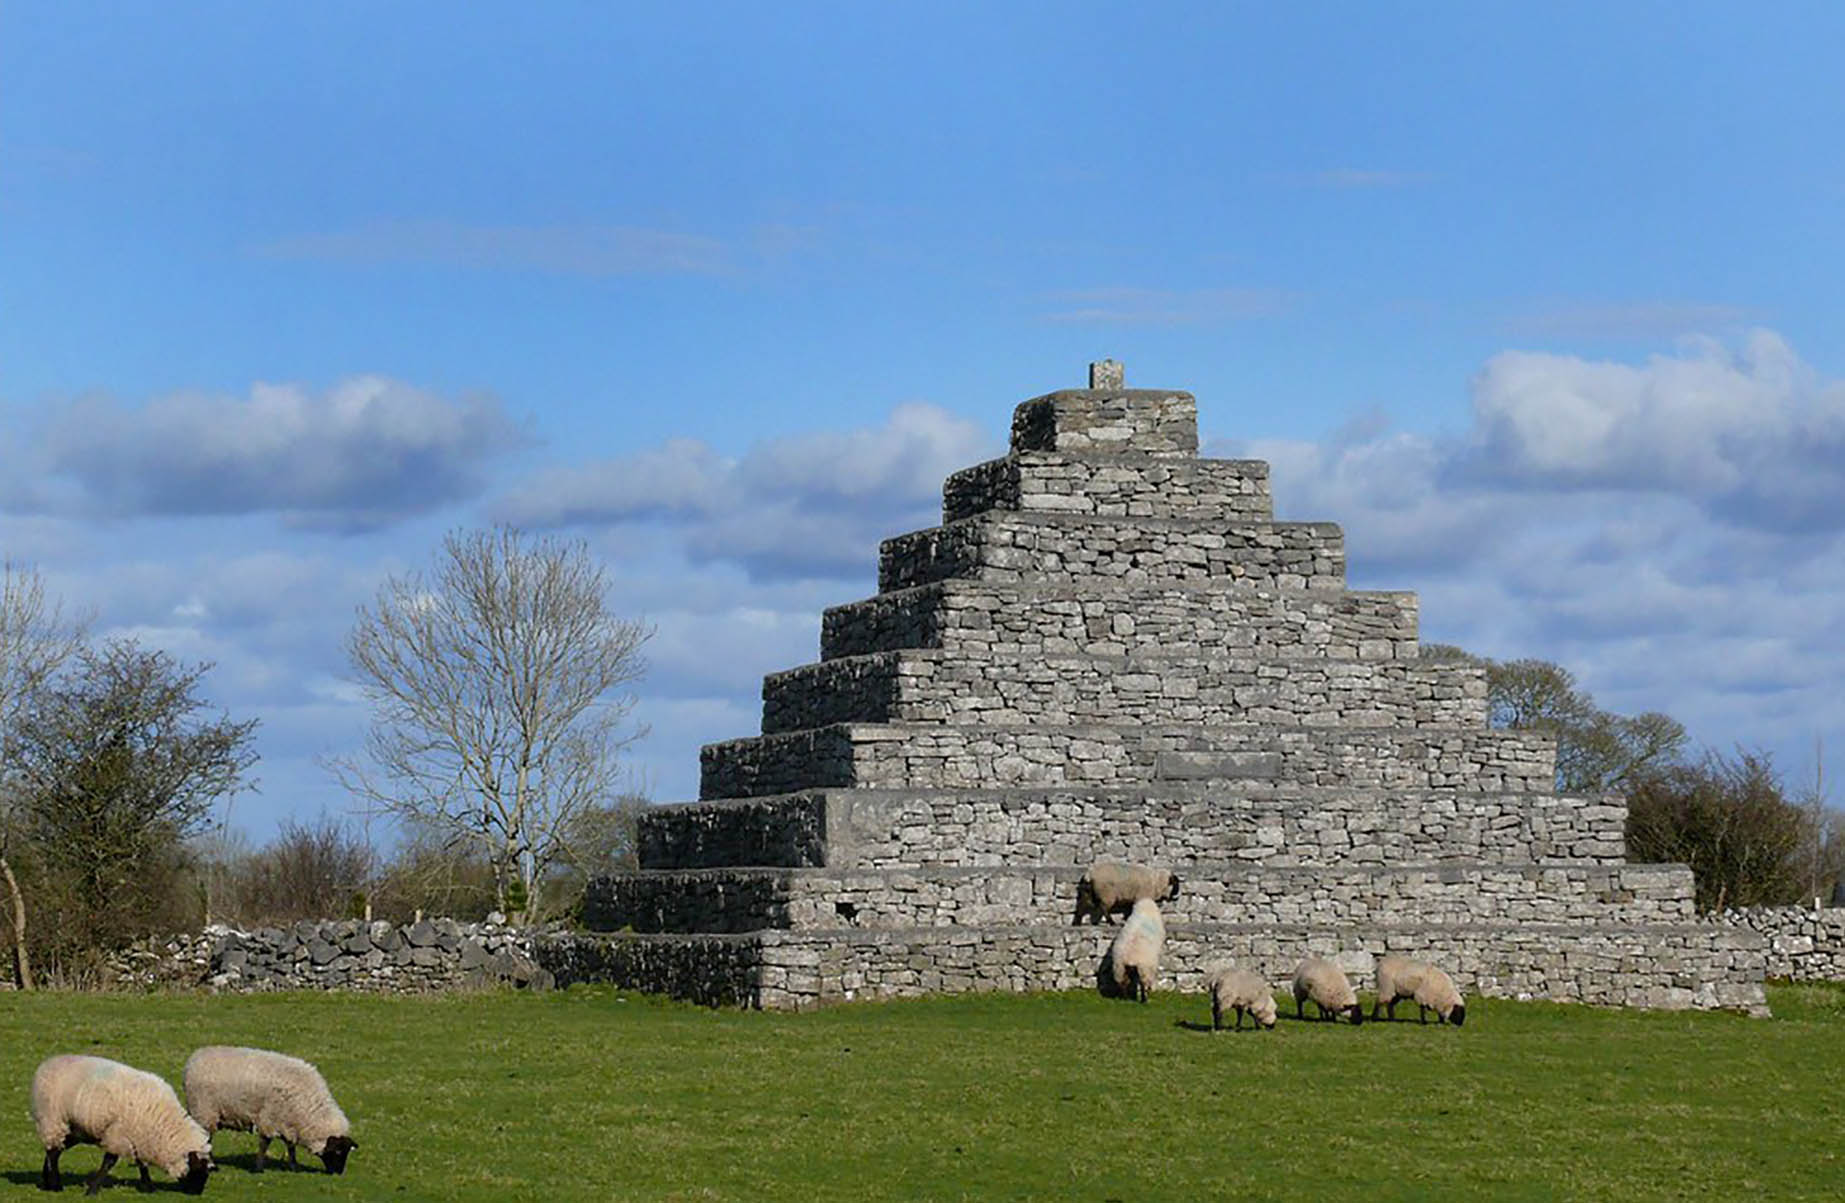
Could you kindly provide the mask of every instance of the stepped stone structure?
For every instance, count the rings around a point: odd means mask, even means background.
[[[1347,590],[1342,530],[1332,523],[1275,521],[1265,462],[1198,458],[1195,400],[1186,392],[1126,388],[1117,363],[1093,365],[1089,388],[1051,393],[1017,406],[1008,456],[952,474],[943,488],[943,525],[883,542],[877,596],[825,612],[819,661],[765,679],[761,734],[704,748],[700,802],[658,808],[641,820],[641,871],[597,880],[585,908],[590,926],[617,934],[577,946],[561,978],[591,976],[708,1001],[772,1007],[941,991],[1088,986],[1113,932],[1074,924],[1076,885],[1088,863],[1126,859],[1173,867],[1185,889],[1166,909],[1168,982],[1195,988],[1208,961],[1230,957],[1284,982],[1304,954],[1339,954],[1353,970],[1386,951],[1437,958],[1471,993],[1647,1006],[1764,1009],[1761,937],[1693,918],[1691,873],[1681,865],[1627,865],[1620,799],[1557,797],[1549,738],[1487,728],[1485,675],[1473,664],[1419,660],[1416,595]]]

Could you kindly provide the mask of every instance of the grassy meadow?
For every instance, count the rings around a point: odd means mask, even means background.
[[[1464,1030],[1402,1021],[1352,1026],[1292,1021],[1290,1003],[1275,1031],[1210,1034],[1203,996],[1165,993],[1145,1007],[1081,994],[991,995],[851,1005],[797,1015],[706,1010],[603,988],[392,999],[344,995],[0,995],[0,1197],[34,1197],[41,1154],[28,1117],[28,1082],[38,1060],[57,1051],[97,1052],[162,1074],[177,1086],[185,1056],[200,1043],[246,1043],[292,1051],[321,1064],[360,1141],[345,1177],[277,1169],[254,1175],[254,1137],[220,1132],[209,1200],[419,1200],[1304,1199],[1838,1199],[1845,1196],[1845,987],[1772,987],[1773,1021],[1718,1014],[1655,1014],[1473,999]],[[92,1146],[64,1155],[68,1193],[100,1160]],[[102,1197],[133,1197],[133,1167],[122,1164]],[[161,1194],[179,1197],[157,1171]]]

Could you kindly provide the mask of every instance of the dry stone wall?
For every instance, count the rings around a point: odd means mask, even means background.
[[[1810,908],[1796,907],[1762,907],[1725,910],[1721,921],[1761,936],[1765,945],[1765,971],[1768,977],[1787,980],[1845,982],[1845,907]]]
[[[1077,460],[1064,456],[1028,453],[987,462],[951,475],[944,484],[943,511],[945,523],[995,510],[1015,510],[1088,514],[1105,517],[1177,517],[1228,523],[1271,520],[1267,463],[1259,461],[1149,459],[1143,455]]]
[[[1110,859],[1156,864],[1251,862],[1277,866],[1410,864],[1494,858],[1513,863],[1558,860],[1584,864],[1612,864],[1624,861],[1625,804],[1618,798],[1570,798],[1547,794],[1386,791],[1351,787],[1278,793],[1213,784],[1113,789],[845,790],[659,807],[642,816],[639,834],[641,862],[660,870],[763,865],[892,868],[908,865],[1082,865]]]
[[[1483,667],[1461,662],[1307,660],[1303,664],[1250,657],[1185,655],[988,657],[977,661],[936,651],[904,650],[822,662],[767,676],[763,688],[763,733],[773,734],[848,722],[925,722],[1014,725],[1042,722],[1065,726],[1128,722],[1217,726],[1238,722],[1291,726],[1484,726],[1488,685]]]
[[[825,610],[822,623],[822,659],[830,660],[904,648],[943,648],[976,660],[991,658],[1027,659],[1042,655],[1120,656],[1167,652],[1176,647],[1287,657],[1323,656],[1372,660],[1409,659],[1417,657],[1417,599],[1408,593],[1289,594],[1254,588],[1233,592],[1181,586],[1110,587],[1085,591],[1062,585],[1021,586],[1007,594],[965,582],[947,581],[889,593]]]
[[[441,917],[404,925],[355,921],[310,921],[246,931],[220,926],[145,943],[115,955],[109,974],[118,985],[204,987],[231,993],[302,989],[344,989],[375,992],[418,992],[500,984],[544,989],[552,985],[552,975],[535,958],[535,945],[544,934],[487,924],[463,924]]]
[[[1342,531],[1329,523],[1270,523],[1224,526],[1156,519],[1123,520],[996,512],[885,540],[880,551],[880,591],[907,589],[950,578],[998,583],[1024,583],[1049,575],[1122,584],[1222,581],[1290,589],[1314,588],[1337,589],[1343,584],[1344,556]]]

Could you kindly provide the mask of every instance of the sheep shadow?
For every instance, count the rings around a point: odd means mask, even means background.
[[[139,1197],[143,1194],[138,1187],[138,1176],[132,1162],[118,1163],[98,1193],[105,1196],[111,1191],[124,1188]],[[83,1182],[96,1167],[85,1162],[80,1169],[67,1159],[62,1166],[64,1185],[63,1195],[78,1198],[84,1197]],[[41,1180],[41,1171],[37,1169],[19,1169],[0,1172],[0,1179],[15,1186],[37,1188]],[[182,1193],[178,1183],[156,1176],[152,1181],[152,1193],[168,1192]]]

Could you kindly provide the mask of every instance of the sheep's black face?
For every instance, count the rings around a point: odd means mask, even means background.
[[[1461,1026],[1464,1022],[1466,1009],[1464,1005],[1456,1005],[1452,1009],[1448,1018],[1456,1027]]]
[[[1355,1026],[1361,1025],[1364,1017],[1362,1008],[1355,1004],[1347,1009],[1351,1022]]]
[[[192,1195],[199,1195],[204,1192],[210,1174],[216,1167],[207,1155],[196,1152],[188,1153],[187,1170],[179,1179],[178,1184],[183,1192]]]
[[[1175,900],[1179,897],[1181,886],[1180,878],[1175,874],[1169,874],[1169,890],[1163,899],[1168,901]]]
[[[350,1152],[358,1146],[347,1136],[335,1136],[328,1139],[320,1155],[327,1174],[343,1174]]]

